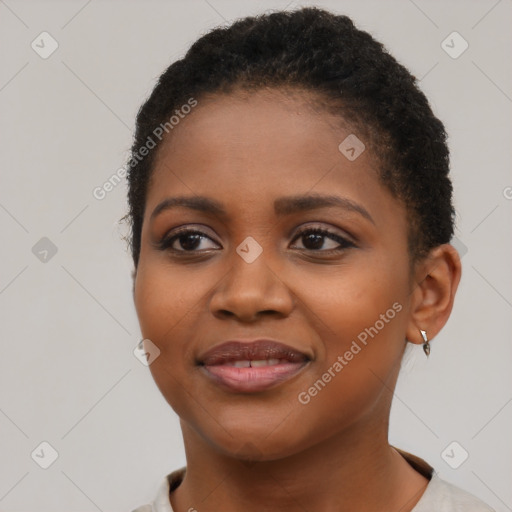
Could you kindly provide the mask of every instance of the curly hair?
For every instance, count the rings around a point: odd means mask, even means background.
[[[139,260],[142,228],[147,192],[157,151],[164,137],[154,141],[155,128],[164,125],[180,106],[190,104],[190,99],[213,94],[228,94],[236,89],[250,91],[272,87],[310,91],[323,108],[355,126],[366,136],[379,163],[378,174],[381,181],[395,197],[403,203],[408,214],[408,241],[411,261],[416,261],[438,245],[449,242],[453,236],[455,212],[452,203],[452,186],[449,176],[449,153],[444,125],[433,113],[426,96],[418,88],[416,78],[367,32],[357,29],[350,18],[315,7],[306,7],[295,11],[279,11],[243,18],[226,27],[213,29],[194,42],[183,58],[174,62],[163,72],[149,97],[138,111],[135,132],[127,174],[129,213],[122,219],[128,219],[131,230],[128,240],[136,270]],[[153,148],[141,159],[142,150],[149,139]]]

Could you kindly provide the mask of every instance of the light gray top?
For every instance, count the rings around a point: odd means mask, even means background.
[[[434,471],[424,493],[419,501],[414,508],[412,512],[496,512],[496,511],[474,496],[467,492],[439,478]],[[181,482],[185,472],[185,467],[168,474],[160,484],[156,497],[151,504],[140,506],[131,512],[173,512],[170,502],[169,496],[171,485],[174,490]]]

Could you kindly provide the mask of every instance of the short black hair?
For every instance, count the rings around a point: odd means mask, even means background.
[[[157,127],[172,128],[172,117],[181,107],[210,94],[225,94],[237,89],[252,91],[271,87],[304,90],[314,93],[322,105],[356,127],[380,161],[378,172],[382,183],[405,205],[409,224],[408,242],[412,261],[422,257],[432,248],[450,241],[453,235],[455,214],[452,202],[452,186],[449,176],[449,153],[444,125],[433,113],[426,96],[418,88],[416,78],[367,32],[357,29],[349,17],[335,14],[317,7],[307,7],[293,11],[277,11],[239,19],[229,26],[215,28],[195,41],[182,59],[175,61],[163,72],[149,97],[138,111],[134,139],[127,171],[129,212],[122,218],[128,220],[131,228],[128,240],[136,270],[139,261],[142,227],[148,187],[156,154],[163,138],[155,136]],[[145,146],[151,150],[140,151]]]

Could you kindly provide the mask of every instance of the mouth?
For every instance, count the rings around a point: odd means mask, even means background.
[[[231,341],[222,344],[211,349],[198,359],[198,364],[206,375],[215,383],[232,391],[246,393],[263,391],[274,387],[290,379],[300,372],[308,363],[311,359],[308,355],[282,343],[271,340],[256,340],[251,342]]]

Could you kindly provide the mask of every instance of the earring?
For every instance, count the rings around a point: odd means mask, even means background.
[[[430,345],[429,341],[427,337],[426,331],[422,330],[420,330],[421,335],[423,339],[423,349],[427,357],[429,356],[430,352]]]

